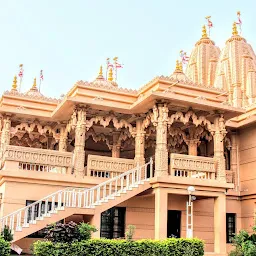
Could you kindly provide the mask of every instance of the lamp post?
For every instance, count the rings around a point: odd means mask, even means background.
[[[188,200],[186,209],[187,213],[186,231],[186,237],[189,238],[193,238],[193,201],[197,198],[194,196],[192,196],[192,193],[195,192],[195,188],[192,186],[190,186],[187,188],[189,196],[189,200]]]

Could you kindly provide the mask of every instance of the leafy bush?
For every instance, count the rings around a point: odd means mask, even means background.
[[[8,226],[5,225],[4,229],[1,233],[1,235],[4,239],[6,241],[11,242],[13,240],[13,236],[11,231]]]
[[[96,227],[93,226],[88,223],[80,223],[77,227],[79,234],[79,240],[77,241],[87,240],[91,239],[92,233],[97,231]]]
[[[60,223],[48,225],[44,230],[45,238],[49,241],[56,243],[56,242],[63,243],[70,243],[78,241],[87,240],[91,238],[91,236],[92,232],[96,232],[97,230],[95,227],[89,224],[85,223],[81,223],[78,225],[74,222],[70,222],[66,224],[64,224]]]
[[[137,228],[133,225],[128,225],[128,229],[126,233],[125,232],[126,238],[128,241],[132,241],[134,233],[135,233],[135,228]]]
[[[0,255],[3,256],[9,256],[10,254],[11,249],[10,248],[10,242],[9,242],[5,240],[4,239],[4,238],[0,236]]]
[[[115,240],[101,239],[85,240],[80,242],[68,243],[55,243],[48,241],[38,241],[34,243],[34,250],[33,252],[35,256],[71,256],[69,255],[76,256],[150,256],[148,255],[157,256],[204,256],[204,246],[202,241],[197,239],[179,239],[171,238],[161,241],[148,240],[144,240],[136,241],[132,242],[124,240]]]
[[[256,255],[256,226],[254,227],[253,228],[253,233],[251,236],[247,231],[243,230],[242,230],[236,235],[235,236],[233,240],[233,246],[235,246],[235,248],[234,250],[230,252],[229,256],[249,256]]]

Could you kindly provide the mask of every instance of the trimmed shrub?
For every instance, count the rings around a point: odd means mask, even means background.
[[[59,243],[68,243],[77,242],[90,239],[92,233],[97,231],[97,229],[93,226],[87,223],[81,223],[77,225],[75,222],[72,221],[66,224],[59,223],[47,225],[43,232],[45,235],[45,239],[52,242]]]
[[[3,256],[9,256],[11,251],[10,246],[10,242],[4,240],[4,238],[0,236],[0,255]]]
[[[71,256],[69,255],[76,256],[150,256],[204,256],[204,245],[202,241],[198,239],[182,239],[170,238],[165,240],[160,241],[154,240],[143,240],[131,242],[132,241],[120,240],[95,239],[78,242],[70,243],[53,243],[49,241],[39,241],[35,242],[33,247],[34,251],[33,252],[35,256]]]

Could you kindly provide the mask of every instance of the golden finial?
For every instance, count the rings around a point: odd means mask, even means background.
[[[180,64],[178,60],[176,60],[176,66],[175,70],[178,71],[180,70]]]
[[[202,38],[208,38],[206,27],[207,26],[203,25],[202,30]]]
[[[104,79],[103,74],[103,70],[102,66],[100,66],[99,75],[98,73],[97,79],[101,79],[100,80]]]
[[[113,71],[111,67],[109,70],[108,77],[109,82],[110,81],[113,81]]]
[[[32,89],[37,89],[36,77],[35,79],[34,77],[34,81],[33,84]]]
[[[236,22],[233,23],[232,34],[233,36],[237,36],[238,34]]]
[[[103,76],[103,71],[102,64],[100,67],[99,76]]]
[[[176,60],[176,65],[175,72],[183,72],[182,64],[183,63],[178,60]]]
[[[12,86],[12,90],[15,90],[16,92],[17,88],[17,77],[15,74]]]
[[[180,71],[183,72],[183,68],[182,61],[180,61],[179,66]]]

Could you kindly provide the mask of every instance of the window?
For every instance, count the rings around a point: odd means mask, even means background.
[[[236,214],[234,213],[227,213],[226,216],[226,237],[227,243],[232,243],[232,240],[236,232]]]
[[[123,238],[125,235],[125,216],[126,208],[122,207],[115,207],[106,211],[101,214],[101,226],[100,235],[102,238],[106,238],[110,239],[115,238]]]

